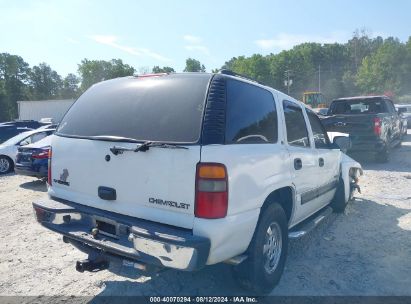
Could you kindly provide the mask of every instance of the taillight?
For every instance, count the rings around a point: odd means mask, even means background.
[[[374,134],[376,134],[378,136],[382,135],[381,134],[382,121],[381,118],[376,117],[375,119],[374,117]]]
[[[228,181],[226,168],[223,164],[211,163],[200,163],[197,165],[196,178],[196,193],[195,212],[195,216],[199,218],[215,219],[219,218],[223,218],[227,215],[228,203]]]
[[[51,146],[48,152],[48,181],[47,181],[50,187],[52,184],[52,167],[51,169],[52,161],[52,149]]]
[[[45,159],[49,158],[49,150],[44,150],[36,154],[34,154],[33,153],[32,158],[37,159]]]
[[[36,206],[33,206],[36,220],[40,223],[44,222],[48,222],[49,221],[52,214],[49,212],[43,209]]]

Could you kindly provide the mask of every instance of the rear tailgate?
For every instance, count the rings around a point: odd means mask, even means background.
[[[326,131],[347,133],[351,135],[360,136],[374,136],[374,118],[378,116],[368,114],[360,115],[337,115],[329,117],[322,119],[322,121],[327,130]]]
[[[145,152],[134,152],[126,151],[122,154],[114,155],[109,151],[113,145],[133,148],[137,144],[129,143],[117,143],[93,140],[68,138],[57,136],[53,139],[52,176],[52,187],[48,190],[51,195],[81,204],[122,214],[185,228],[192,228],[194,216],[195,182],[196,165],[200,159],[200,146],[187,146],[189,150],[177,149],[166,149],[153,147]],[[107,187],[116,191],[116,200],[106,200],[99,197],[99,187]]]

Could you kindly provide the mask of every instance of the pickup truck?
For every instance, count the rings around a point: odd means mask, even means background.
[[[372,154],[377,161],[382,162],[388,162],[391,148],[401,145],[402,132],[401,127],[402,125],[401,120],[391,100],[385,96],[361,96],[357,97],[341,98],[335,100],[331,103],[326,117],[322,118],[322,122],[328,131],[337,132],[349,133],[352,145],[348,152],[353,153]]]
[[[268,293],[279,281],[285,266],[289,238],[300,238],[333,211],[342,212],[352,198],[362,171],[360,164],[347,156],[339,149],[349,144],[349,137],[335,136],[331,143],[317,115],[298,101],[278,91],[228,71],[218,73],[195,73],[161,74],[120,78],[99,83],[87,90],[67,112],[52,140],[49,158],[48,197],[33,203],[36,218],[41,225],[63,236],[63,241],[71,244],[89,255],[87,259],[75,262],[79,272],[111,269],[111,264],[151,273],[163,268],[192,271],[218,263],[231,263],[236,278],[241,285],[258,293]]]

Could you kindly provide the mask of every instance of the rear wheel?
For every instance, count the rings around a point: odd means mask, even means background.
[[[248,258],[241,264],[233,268],[235,277],[241,286],[258,294],[265,294],[269,292],[278,284],[284,269],[288,246],[288,230],[287,219],[284,211],[279,204],[275,203],[263,209],[254,235],[248,250]]]
[[[13,167],[13,162],[8,157],[4,156],[0,156],[0,174],[5,174],[11,171],[12,171]]]
[[[348,203],[345,199],[345,187],[344,182],[341,176],[340,176],[336,192],[335,193],[334,197],[330,205],[333,209],[334,212],[339,213],[343,213]]]
[[[385,163],[389,161],[390,154],[390,150],[388,146],[386,146],[383,150],[376,155],[376,161],[381,163]]]

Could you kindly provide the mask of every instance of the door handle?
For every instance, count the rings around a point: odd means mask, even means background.
[[[322,167],[324,166],[324,159],[323,158],[319,158],[319,166]]]
[[[300,158],[296,158],[295,160],[294,158],[294,166],[295,170],[300,170],[302,167],[302,160]]]
[[[106,200],[116,200],[116,190],[112,188],[101,186],[99,186],[98,189],[98,195],[101,199]]]

